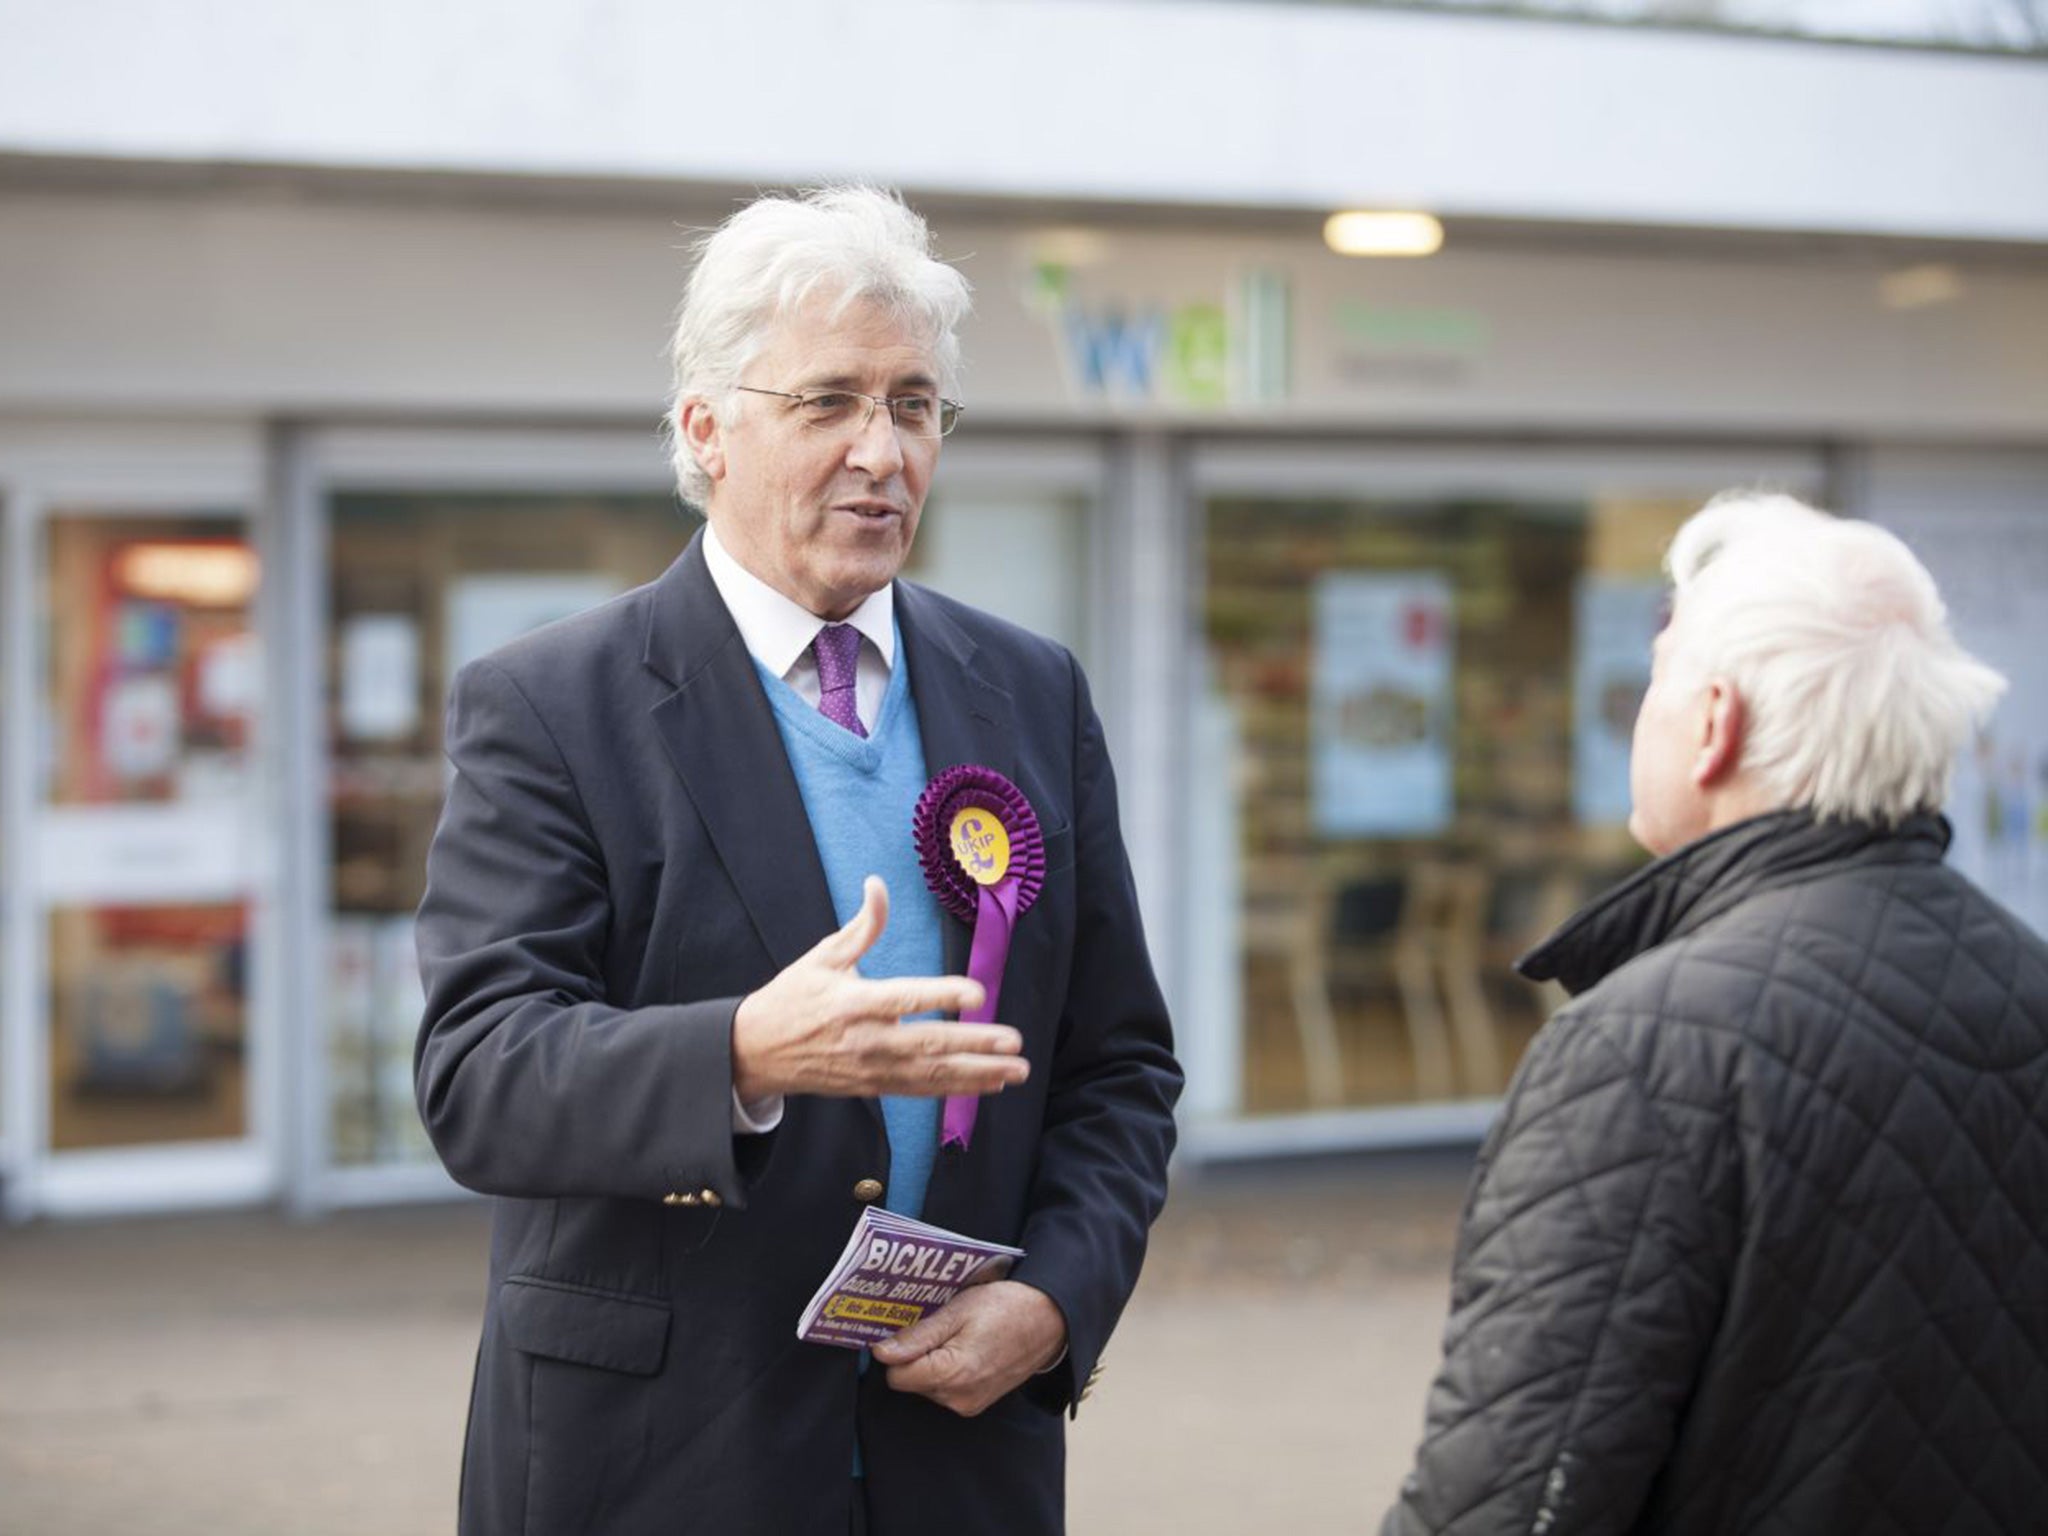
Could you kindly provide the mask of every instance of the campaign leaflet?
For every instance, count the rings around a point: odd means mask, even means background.
[[[840,1257],[803,1312],[796,1331],[804,1341],[861,1349],[885,1338],[945,1305],[966,1286],[1000,1278],[1023,1253],[1020,1249],[971,1238],[872,1206],[864,1209]]]

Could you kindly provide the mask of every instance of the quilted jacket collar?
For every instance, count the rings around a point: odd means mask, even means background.
[[[1655,861],[1590,903],[1515,964],[1518,972],[1535,981],[1556,980],[1576,996],[1636,956],[1692,931],[1757,891],[1812,878],[1817,872],[1864,865],[1938,862],[1951,839],[1947,820],[1933,813],[1909,817],[1895,830],[1857,821],[1817,820],[1807,811],[1779,811],[1732,824]]]

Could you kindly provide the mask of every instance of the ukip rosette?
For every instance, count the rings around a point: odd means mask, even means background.
[[[926,882],[942,906],[973,929],[967,974],[985,987],[984,1005],[962,1016],[962,1022],[987,1023],[996,1019],[1001,985],[1015,923],[1041,893],[1045,869],[1043,839],[1037,817],[1024,793],[1002,774],[980,765],[962,765],[945,770],[928,784],[913,812],[913,835]],[[944,1101],[941,1145],[965,1148],[970,1142],[978,1108],[978,1098],[958,1095]]]

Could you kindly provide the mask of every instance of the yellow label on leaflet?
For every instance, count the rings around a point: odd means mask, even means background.
[[[840,1294],[832,1297],[823,1310],[823,1316],[829,1319],[882,1324],[893,1327],[906,1327],[920,1320],[926,1310],[922,1306]]]
[[[980,807],[968,807],[957,813],[952,820],[950,831],[951,848],[962,869],[981,886],[995,885],[1006,875],[1010,859],[1010,844],[1005,826],[996,814]]]

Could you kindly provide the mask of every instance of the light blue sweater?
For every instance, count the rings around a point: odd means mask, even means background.
[[[865,740],[828,719],[784,682],[756,663],[806,809],[840,925],[850,921],[860,908],[865,876],[876,873],[887,883],[891,914],[883,934],[859,964],[861,973],[871,979],[944,973],[943,935],[938,905],[925,883],[911,833],[913,808],[927,781],[917,713],[910,695],[907,661],[899,633],[890,680],[873,730]],[[881,1102],[891,1151],[891,1169],[883,1204],[891,1211],[919,1217],[936,1152],[941,1099],[884,1097]]]

